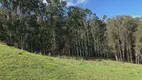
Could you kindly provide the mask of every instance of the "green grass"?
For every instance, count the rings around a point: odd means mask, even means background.
[[[16,49],[17,48],[10,47],[0,44],[0,80],[142,80],[142,66],[140,65],[132,64],[128,63],[124,63],[115,61],[108,60],[88,61],[83,60],[67,59],[56,58],[38,55],[33,54],[28,52]]]

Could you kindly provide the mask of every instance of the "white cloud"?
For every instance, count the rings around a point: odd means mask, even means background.
[[[46,0],[45,0],[43,0],[43,4],[44,2],[47,6],[48,4]]]
[[[67,2],[67,6],[76,6],[76,4],[72,2]]]
[[[44,2],[47,6],[48,4],[49,3],[45,0],[43,0],[43,4]],[[59,0],[62,1],[67,1],[65,0]]]
[[[81,4],[85,4],[89,1],[87,0],[75,0],[77,1],[71,0],[59,0],[62,1],[66,1],[67,2],[67,6],[76,6]],[[44,3],[48,5],[47,1],[45,0],[43,0],[43,4]]]
[[[141,18],[141,16],[137,15],[139,16],[131,16],[134,18],[138,17]]]
[[[66,0],[67,4],[67,6],[76,6],[81,4],[85,4],[89,1],[87,0],[78,0],[74,2],[73,1],[73,0],[72,1],[68,0]]]
[[[82,4],[87,3],[88,0],[77,0],[77,4]]]
[[[65,0],[59,0],[62,1],[67,1]]]

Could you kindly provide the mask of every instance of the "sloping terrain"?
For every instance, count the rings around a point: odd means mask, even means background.
[[[142,65],[138,65],[126,63],[119,62],[115,61],[105,60],[87,61],[83,60],[67,59],[56,58],[39,55],[34,54],[24,51],[11,47],[9,47],[5,45],[0,44],[0,79],[3,80],[142,80]]]

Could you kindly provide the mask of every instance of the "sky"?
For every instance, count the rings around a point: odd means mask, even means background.
[[[110,18],[121,15],[129,15],[134,17],[138,17],[142,16],[142,0],[64,0],[67,1],[67,6],[78,6],[84,8],[88,8],[94,13],[96,13],[99,18],[103,18],[101,17],[105,14],[106,15]]]

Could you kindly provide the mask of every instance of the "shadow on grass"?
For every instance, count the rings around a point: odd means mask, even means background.
[[[81,57],[69,56],[49,56],[52,57],[64,59],[68,59],[79,60],[91,61],[95,61],[102,62],[104,60],[109,60],[116,61],[113,59],[101,57]]]

